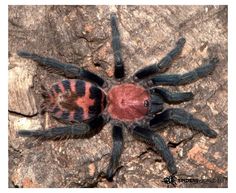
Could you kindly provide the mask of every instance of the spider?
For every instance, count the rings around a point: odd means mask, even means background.
[[[209,59],[207,64],[201,66],[185,74],[159,74],[166,71],[170,66],[172,62],[181,52],[184,46],[186,40],[182,37],[176,42],[176,46],[164,57],[158,62],[138,70],[132,77],[125,81],[125,74],[124,63],[121,52],[121,46],[116,13],[112,13],[110,17],[112,37],[112,46],[114,54],[114,75],[115,81],[106,79],[96,74],[75,65],[62,63],[54,59],[40,56],[36,54],[23,51],[18,51],[18,55],[24,58],[30,59],[36,62],[43,67],[66,77],[67,78],[54,84],[47,91],[44,87],[42,94],[44,100],[40,107],[40,113],[48,112],[54,118],[69,125],[57,127],[44,130],[19,130],[18,135],[24,137],[32,137],[44,140],[52,140],[65,137],[78,137],[87,135],[102,127],[110,121],[112,128],[112,134],[113,144],[111,156],[106,173],[106,177],[108,181],[112,181],[118,167],[124,143],[123,138],[123,129],[127,128],[134,137],[151,145],[154,150],[161,155],[167,166],[168,171],[172,175],[177,173],[176,165],[173,156],[164,140],[159,134],[155,132],[155,128],[161,128],[171,122],[182,125],[202,133],[206,136],[214,139],[218,134],[210,128],[206,123],[196,118],[191,114],[180,108],[174,108],[164,109],[164,103],[173,104],[179,103],[191,100],[194,96],[192,92],[172,92],[157,86],[161,85],[176,86],[191,83],[212,73],[219,61],[216,57]]]

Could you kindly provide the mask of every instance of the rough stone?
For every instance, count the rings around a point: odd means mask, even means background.
[[[9,101],[8,106],[9,111],[10,111],[24,115],[29,116],[35,115],[37,112],[36,102],[32,92],[33,82],[33,78],[36,72],[36,70],[35,66],[25,65],[24,67],[19,65],[20,64],[15,64],[13,59],[10,59],[11,66],[16,66],[9,70],[8,77],[9,77],[8,82],[8,96]]]

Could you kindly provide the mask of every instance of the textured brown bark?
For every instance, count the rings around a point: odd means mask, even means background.
[[[175,148],[171,148],[177,164],[178,172],[177,179],[214,179],[209,183],[197,183],[177,182],[177,187],[227,187],[227,61],[227,6],[9,6],[9,165],[9,186],[28,187],[168,187],[162,180],[169,175],[165,164],[159,155],[155,153],[145,144],[135,139],[125,130],[125,146],[120,162],[121,166],[112,183],[107,182],[103,174],[106,170],[110,156],[112,144],[111,135],[111,128],[109,124],[98,134],[89,139],[71,139],[60,141],[41,141],[16,137],[16,131],[22,129],[40,129],[43,123],[46,128],[61,124],[46,116],[41,118],[38,113],[38,105],[41,99],[41,84],[48,88],[52,83],[64,78],[41,68],[34,62],[20,58],[14,53],[19,50],[25,50],[62,61],[84,67],[103,76],[112,77],[114,63],[111,45],[111,34],[109,20],[110,12],[116,12],[119,18],[119,23],[125,67],[127,76],[131,76],[134,72],[143,67],[158,61],[170,50],[174,47],[176,40],[183,35],[187,41],[182,53],[173,64],[167,73],[183,73],[191,70],[201,65],[203,60],[217,55],[220,61],[213,74],[192,84],[178,87],[169,87],[173,91],[192,91],[195,95],[194,100],[178,105],[202,120],[207,122],[219,135],[216,139],[210,139],[200,134],[195,135],[190,139],[194,132],[186,128],[172,125],[163,131],[157,131],[165,138],[166,142],[179,143]]]

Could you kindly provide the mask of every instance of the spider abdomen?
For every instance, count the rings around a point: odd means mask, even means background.
[[[108,92],[108,108],[107,110],[110,115],[112,118],[124,121],[131,121],[141,119],[148,113],[148,108],[145,104],[149,99],[149,93],[142,87],[135,84],[127,83],[115,86]]]
[[[93,84],[89,82],[81,80],[75,79],[69,80],[64,80],[52,85],[51,89],[45,94],[45,100],[44,102],[45,110],[49,112],[54,117],[63,121],[70,122],[79,122],[87,120],[95,117],[101,113],[105,107],[106,102],[106,98],[104,92],[100,88]]]

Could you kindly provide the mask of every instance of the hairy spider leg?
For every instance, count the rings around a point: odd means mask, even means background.
[[[112,133],[113,143],[112,154],[107,171],[107,175],[106,177],[108,181],[112,181],[113,179],[114,174],[116,169],[117,169],[123,148],[123,134],[122,127],[118,126],[114,125],[116,126],[113,126]]]
[[[163,107],[164,102],[162,98],[158,95],[150,93],[151,94],[150,97],[149,103],[151,104],[148,104],[149,108],[149,111],[148,111],[151,116],[153,116],[153,114],[157,113],[163,110],[164,106]]]
[[[160,62],[156,63],[153,64],[143,68],[137,71],[134,75],[134,80],[137,81],[147,78],[147,77],[152,75],[156,73],[162,73],[166,71],[170,66],[171,65],[173,60],[177,55],[181,53],[183,47],[186,41],[185,38],[181,37],[176,43],[176,47],[169,52],[165,57],[160,60]]]
[[[168,170],[172,175],[178,172],[177,171],[177,170],[173,156],[165,142],[162,137],[153,131],[149,129],[140,127],[141,126],[136,126],[132,129],[131,130],[134,136],[143,141],[149,144],[153,147],[155,151],[159,152],[166,163],[167,165]]]
[[[198,131],[211,138],[215,138],[217,135],[217,134],[214,130],[210,129],[208,125],[202,121],[196,118],[191,114],[181,109],[175,108],[170,108],[172,109],[168,109],[157,115],[152,119],[150,121],[150,127],[153,128],[162,127],[169,123],[170,122],[174,122],[174,123],[183,125],[188,127],[194,130]]]
[[[166,103],[173,104],[179,103],[187,101],[192,100],[194,96],[192,92],[171,92],[166,89],[162,88],[153,88],[149,90],[152,95],[156,95],[161,97]]]
[[[217,63],[219,62],[219,60],[218,58],[214,58],[210,60],[208,64],[204,65],[201,66],[187,73],[181,75],[177,74],[170,74],[164,75],[166,74],[159,75],[149,80],[148,83],[149,86],[164,85],[172,86],[183,85],[191,83],[199,79],[207,76],[214,71],[215,68]]]
[[[76,124],[70,126],[60,127],[51,128],[46,130],[22,130],[18,131],[18,135],[24,137],[32,137],[37,138],[43,140],[47,140],[52,139],[52,140],[64,138],[69,137],[82,137],[90,134],[95,132],[96,134],[98,131],[98,129],[102,128],[102,127],[105,123],[103,116],[99,116],[89,121],[88,121],[87,125],[86,123],[81,123],[80,125]]]
[[[103,86],[105,86],[105,82],[102,78],[95,74],[89,71],[71,64],[66,64],[54,59],[40,56],[36,54],[23,51],[19,51],[17,54],[21,57],[25,58],[30,59],[38,63],[42,66],[48,70],[64,76],[71,79],[71,78],[78,79],[85,79],[94,83],[102,87]]]
[[[120,36],[117,23],[117,19],[115,14],[111,14],[111,20],[112,38],[112,46],[114,54],[115,67],[114,74],[114,75],[116,79],[120,79],[124,77],[124,63],[122,57],[121,49]]]

